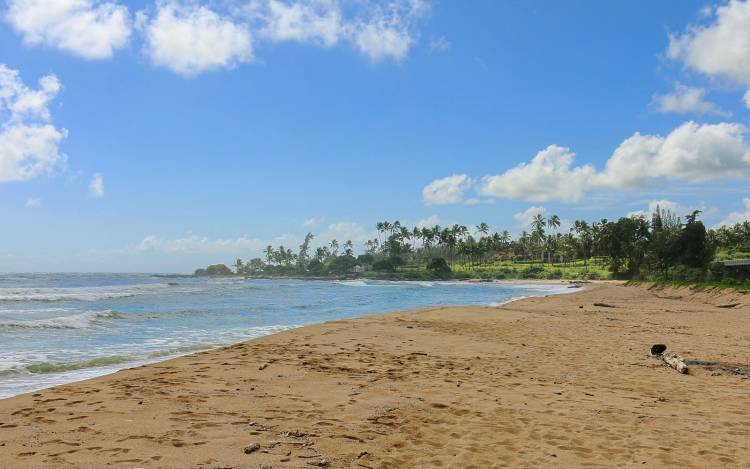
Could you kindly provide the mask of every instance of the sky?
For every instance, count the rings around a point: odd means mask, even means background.
[[[648,213],[658,204],[682,215],[701,208],[703,221],[710,227],[750,220],[750,3],[679,0],[617,2],[502,0],[146,0],[0,0],[0,272],[56,271],[189,272],[202,265],[258,256],[267,244],[297,247],[308,230],[318,242],[352,239],[359,247],[382,219],[411,224],[489,224],[493,229],[520,232],[535,213],[558,214],[565,223]]]

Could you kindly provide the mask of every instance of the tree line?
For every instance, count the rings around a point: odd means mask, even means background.
[[[338,276],[369,272],[396,273],[409,269],[419,269],[438,276],[449,276],[460,265],[464,273],[505,262],[563,266],[579,264],[586,273],[591,262],[606,268],[614,278],[683,278],[690,280],[730,277],[735,274],[714,262],[719,257],[741,256],[750,251],[750,223],[746,222],[729,227],[708,230],[699,218],[701,212],[697,210],[684,216],[684,220],[672,211],[657,206],[650,218],[643,216],[628,216],[614,220],[602,219],[592,222],[576,219],[567,230],[561,230],[562,220],[556,215],[536,214],[527,228],[513,237],[508,230],[494,231],[484,222],[472,227],[456,224],[449,226],[406,226],[397,221],[383,221],[376,224],[377,236],[364,242],[356,256],[353,241],[332,240],[324,245],[313,246],[315,235],[308,233],[298,248],[266,246],[262,256],[245,261],[237,259],[231,269],[220,264],[196,271],[197,275],[236,274],[251,276]]]

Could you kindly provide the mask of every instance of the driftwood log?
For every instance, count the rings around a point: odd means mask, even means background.
[[[679,355],[673,352],[664,352],[661,356],[664,362],[674,369],[680,373],[684,374],[688,374],[688,367],[683,358]]]

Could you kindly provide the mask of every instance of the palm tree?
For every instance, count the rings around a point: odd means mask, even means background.
[[[476,226],[476,232],[474,232],[478,234],[480,233],[484,235],[487,235],[489,231],[489,226],[486,222],[481,222],[480,224]]]
[[[559,216],[554,214],[547,220],[547,226],[551,228],[556,232],[559,227],[561,223]],[[552,250],[548,250],[548,263],[551,263]],[[550,243],[552,248],[556,248],[555,243]]]
[[[544,228],[546,225],[546,221],[544,217],[541,213],[537,213],[533,218],[531,223],[532,233],[532,240],[537,248],[540,249],[540,260],[544,260],[543,251],[543,245],[545,237],[545,232]]]

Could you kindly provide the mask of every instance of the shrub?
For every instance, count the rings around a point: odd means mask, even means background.
[[[344,274],[350,272],[357,264],[356,259],[352,256],[345,255],[335,257],[330,263],[328,267],[329,271],[336,274]]]
[[[376,261],[372,264],[372,270],[382,272],[391,272],[395,270],[395,267],[392,262],[388,259],[384,259]]]
[[[216,264],[208,266],[204,269],[197,269],[194,275],[199,276],[216,276],[233,275],[232,270],[224,264]]]
[[[523,270],[521,273],[521,278],[528,279],[538,279],[542,278],[542,275],[545,269],[541,266],[535,265],[531,265]]]
[[[431,260],[427,266],[427,269],[435,274],[441,276],[449,275],[452,271],[450,267],[444,258],[439,257]]]

